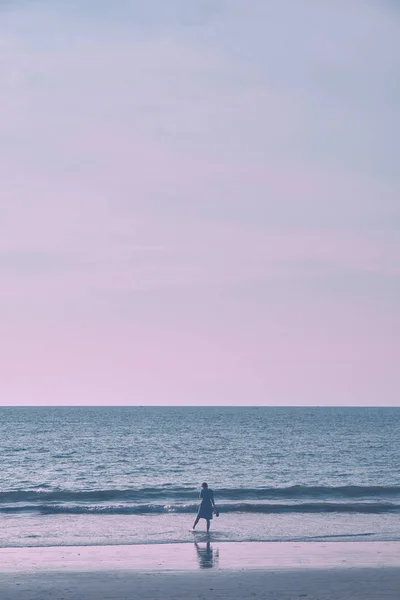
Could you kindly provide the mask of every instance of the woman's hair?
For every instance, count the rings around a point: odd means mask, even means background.
[[[205,482],[202,483],[202,488],[208,488],[208,484]]]

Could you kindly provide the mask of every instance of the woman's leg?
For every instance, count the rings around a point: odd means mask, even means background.
[[[197,516],[193,525],[193,528],[194,530],[199,521],[200,517]]]
[[[211,520],[207,519],[207,533],[209,532],[210,528],[210,521]]]

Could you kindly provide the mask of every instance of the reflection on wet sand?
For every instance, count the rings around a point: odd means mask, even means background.
[[[195,545],[200,568],[212,568],[218,566],[219,558],[219,548],[214,549],[209,540],[205,543],[194,542]]]

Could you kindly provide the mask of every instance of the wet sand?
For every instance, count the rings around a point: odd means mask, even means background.
[[[176,600],[210,598],[222,600],[252,598],[279,600],[302,598],[325,600],[400,600],[400,543],[396,542],[228,543],[207,543],[207,537],[200,534],[195,536],[196,544],[178,544],[125,546],[0,549],[0,600],[106,600],[151,599]]]

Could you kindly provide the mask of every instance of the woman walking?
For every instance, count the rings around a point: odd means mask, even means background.
[[[193,525],[193,531],[201,518],[206,519],[207,523],[207,532],[209,532],[210,526],[210,522],[213,517],[214,512],[218,517],[218,512],[214,500],[214,496],[213,491],[209,488],[207,483],[203,482],[202,485],[202,489],[200,494],[201,502],[198,513]]]

